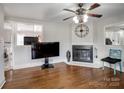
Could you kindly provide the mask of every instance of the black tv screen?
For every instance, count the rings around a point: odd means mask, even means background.
[[[24,45],[32,45],[33,43],[37,43],[38,41],[38,37],[24,37]]]
[[[59,42],[41,42],[43,43],[38,43],[32,44],[32,49],[31,47],[32,53],[32,59],[44,58],[51,57],[59,56]]]

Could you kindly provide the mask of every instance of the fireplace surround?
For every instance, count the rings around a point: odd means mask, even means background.
[[[73,45],[72,48],[72,60],[78,62],[84,62],[93,63],[93,45]]]

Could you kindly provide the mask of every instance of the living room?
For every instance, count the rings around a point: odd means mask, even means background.
[[[26,3],[0,3],[0,22],[1,52],[1,60],[2,65],[1,66],[1,72],[4,75],[0,79],[1,88],[10,89],[22,89],[26,88],[31,89],[31,88],[35,89],[49,89],[53,88],[56,89],[60,88],[61,89],[66,88],[80,89],[88,88],[86,89],[101,88],[113,88],[115,89],[120,88],[124,88],[124,84],[123,80],[124,74],[124,64],[123,66],[124,58],[124,47],[123,34],[124,36],[123,28],[124,21],[123,15],[124,3],[84,3],[86,4],[80,3],[38,3],[34,4]],[[121,63],[119,60],[119,64],[116,65],[112,63],[104,62],[100,59],[110,56],[110,50],[112,49],[121,51]],[[32,45],[29,41],[36,43],[37,41],[41,44],[52,43],[57,43],[58,45],[57,47],[53,46],[51,49],[50,47],[42,49],[43,48],[42,44],[37,46],[41,48],[35,51],[34,49],[35,56],[33,56],[33,50]],[[88,18],[86,22],[79,20],[80,25],[73,19],[77,15],[84,15],[84,11],[88,8]],[[52,64],[52,67],[46,66],[47,63]],[[80,11],[79,13],[74,13],[76,9]],[[42,54],[43,50],[48,51]],[[111,43],[107,41],[108,37]],[[81,26],[81,29],[78,33],[78,31]],[[49,53],[51,50],[53,54]],[[115,56],[119,57],[119,54]],[[83,28],[83,32],[81,31]],[[43,76],[46,75],[47,77]],[[50,54],[44,54],[48,53]]]

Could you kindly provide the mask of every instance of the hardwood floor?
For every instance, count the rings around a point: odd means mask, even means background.
[[[59,64],[54,64],[55,67],[54,68],[46,69],[41,70],[41,67],[35,67],[27,68],[11,71],[7,71],[6,74],[6,81],[7,81],[3,87],[5,89],[11,89],[9,88],[16,89],[53,89],[64,89],[62,88],[71,89],[84,89],[88,88],[92,89],[97,88],[103,89],[104,88],[124,88],[124,73],[119,73],[117,70],[117,75],[118,76],[114,77],[112,69],[107,68],[106,67],[104,71],[101,69],[95,68],[91,68],[78,66],[74,66],[68,65],[64,63],[57,63]]]

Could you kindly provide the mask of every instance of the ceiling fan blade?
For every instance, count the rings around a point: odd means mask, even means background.
[[[72,16],[68,17],[62,20],[65,21],[69,19],[74,17],[75,16]]]
[[[92,14],[88,13],[87,15],[92,17],[96,17],[99,18],[103,16],[100,14]]]
[[[100,6],[100,4],[96,3],[92,5],[91,5],[89,9],[87,10],[91,10],[96,8]]]
[[[76,13],[75,11],[68,9],[63,9],[63,10],[71,12]]]

